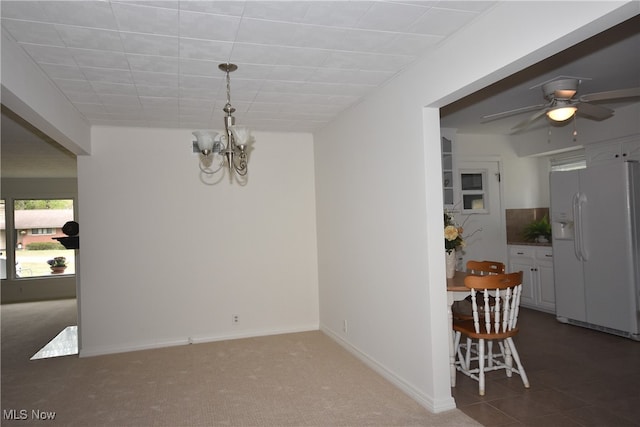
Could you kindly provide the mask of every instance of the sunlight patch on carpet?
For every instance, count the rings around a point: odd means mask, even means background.
[[[34,355],[30,360],[40,359],[63,356],[78,354],[78,347],[77,326],[68,326],[62,331],[52,340]]]

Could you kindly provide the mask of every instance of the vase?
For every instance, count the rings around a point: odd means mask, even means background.
[[[51,267],[51,273],[54,274],[63,274],[67,267],[65,266],[61,267]]]
[[[449,252],[445,252],[446,262],[446,276],[448,279],[453,278],[455,274],[456,260],[456,254],[455,250],[453,250]]]

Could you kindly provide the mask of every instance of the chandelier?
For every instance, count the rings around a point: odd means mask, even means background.
[[[238,69],[237,65],[229,63],[219,64],[218,68],[226,74],[226,106],[222,109],[225,113],[224,122],[225,134],[210,130],[198,130],[191,133],[198,139],[193,142],[195,152],[200,152],[200,170],[207,175],[212,175],[223,169],[224,166],[228,167],[231,181],[235,172],[241,177],[246,177],[248,170],[248,162],[247,153],[254,140],[249,129],[243,126],[236,126],[233,114],[236,110],[231,104],[230,95],[230,73]]]

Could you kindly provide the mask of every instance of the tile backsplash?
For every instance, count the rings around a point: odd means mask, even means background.
[[[522,236],[525,226],[535,220],[541,220],[546,214],[549,218],[549,208],[528,208],[526,209],[506,209],[506,220],[507,242],[509,244],[516,244],[526,242]]]

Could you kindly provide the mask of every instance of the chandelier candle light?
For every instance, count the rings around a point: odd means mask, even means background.
[[[204,174],[212,175],[219,171],[226,165],[229,169],[230,180],[232,180],[234,170],[240,177],[246,177],[248,170],[247,152],[254,139],[249,129],[243,126],[236,126],[233,114],[236,110],[231,104],[230,95],[230,73],[238,69],[237,64],[225,63],[218,66],[220,70],[226,73],[226,104],[223,110],[225,114],[224,121],[225,133],[219,136],[218,132],[207,130],[198,130],[191,133],[198,139],[194,143],[194,151],[197,147],[197,152],[201,153],[200,160],[200,169]],[[217,156],[221,158],[217,169],[210,168]]]

